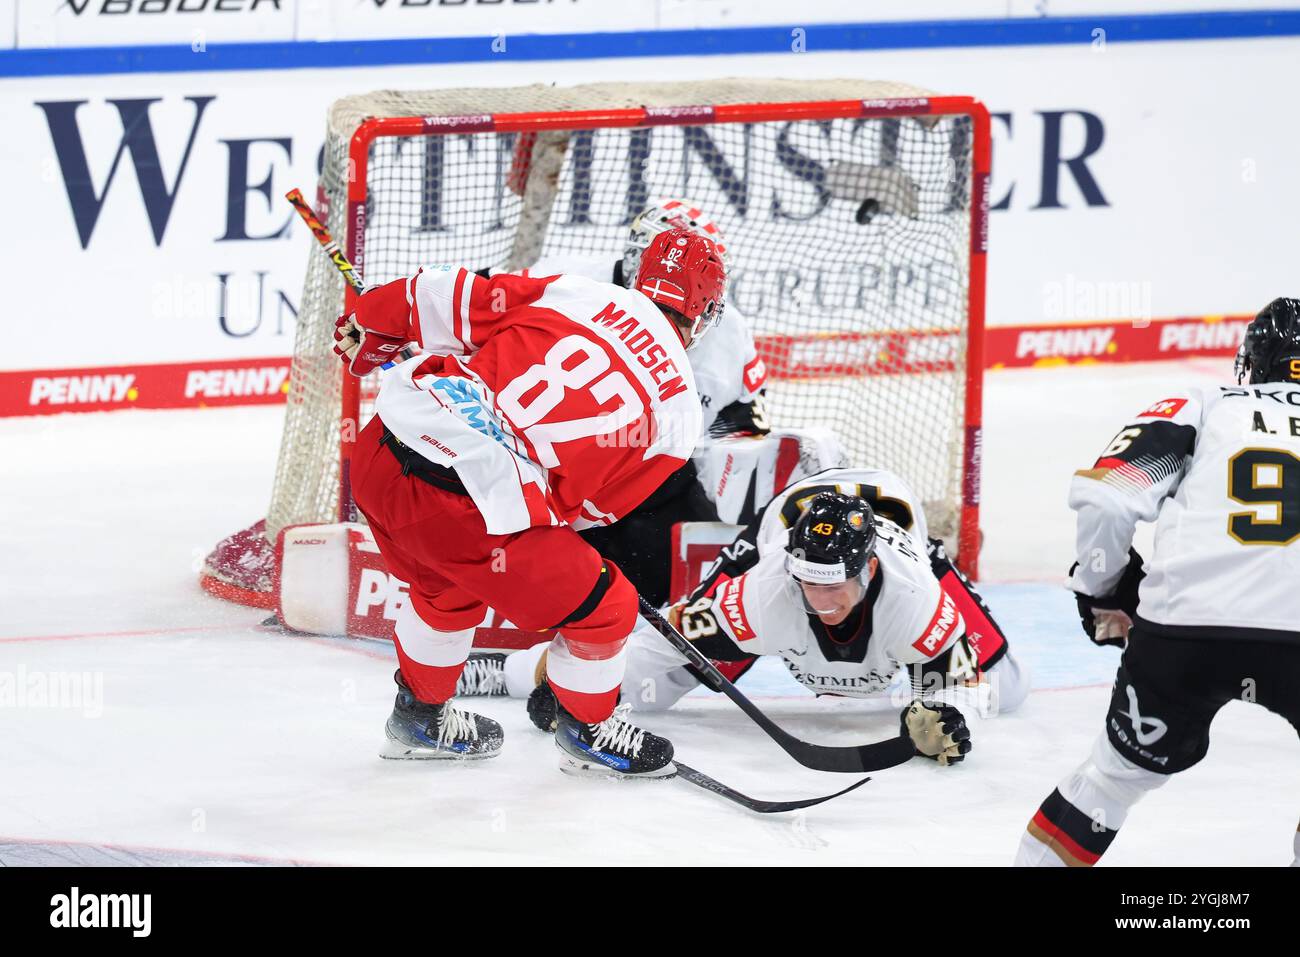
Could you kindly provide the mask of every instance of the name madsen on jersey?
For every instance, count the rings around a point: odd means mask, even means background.
[[[666,357],[666,350],[655,339],[635,318],[616,308],[614,303],[610,302],[591,320],[595,324],[604,325],[617,334],[643,367],[647,369],[659,388],[659,399],[663,401],[687,390],[687,386],[674,363]]]

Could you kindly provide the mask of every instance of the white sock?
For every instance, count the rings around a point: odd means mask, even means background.
[[[1045,801],[1021,838],[1015,861],[1016,866],[1090,866],[1103,854],[1126,819],[1129,809],[1148,792],[1163,785],[1168,777],[1137,767],[1116,751],[1103,731],[1096,740],[1090,757],[1058,785],[1057,791]]]

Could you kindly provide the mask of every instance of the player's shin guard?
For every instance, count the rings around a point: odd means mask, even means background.
[[[626,660],[625,640],[607,644],[595,645],[571,642],[558,635],[551,643],[547,656],[547,678],[558,699],[566,710],[581,722],[599,724],[611,715],[617,702]]]
[[[1115,751],[1104,731],[1095,742],[1091,756],[1074,772],[1062,781],[1035,813],[1021,839],[1015,862],[1015,866],[1093,866],[1112,843],[1130,808],[1146,793],[1162,785],[1168,776],[1138,768]]]
[[[556,626],[561,633],[552,642],[547,655],[546,674],[559,702],[574,718],[583,723],[600,723],[610,717],[616,704],[625,668],[627,640],[635,625],[638,605],[637,592],[613,562],[605,561],[592,592],[567,619]]]
[[[395,628],[395,641],[401,674],[407,685],[418,701],[430,703],[442,703],[451,699],[455,693],[457,682],[472,647],[474,632],[473,628],[450,632],[437,630],[421,619],[409,601],[398,612]]]

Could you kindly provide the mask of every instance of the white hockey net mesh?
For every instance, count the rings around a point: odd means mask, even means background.
[[[410,274],[421,264],[455,262],[474,268],[528,265],[539,255],[621,256],[630,218],[653,198],[684,195],[696,201],[723,229],[732,261],[727,302],[748,318],[769,368],[769,411],[776,427],[829,426],[841,436],[853,463],[888,467],[903,475],[925,500],[960,506],[970,233],[972,134],[969,116],[945,115],[740,123],[658,118],[653,126],[541,132],[528,153],[516,132],[480,132],[379,137],[370,145],[362,274],[368,286]],[[927,92],[900,84],[859,81],[720,81],[668,84],[622,84],[376,93],[339,100],[331,110],[321,185],[326,225],[346,249],[348,146],[356,127],[367,117],[427,117],[621,108],[919,98]],[[267,523],[269,538],[288,523],[338,521],[341,373],[331,349],[333,324],[344,305],[344,284],[328,259],[313,244],[299,316],[284,433]],[[521,180],[518,157],[531,159]]]

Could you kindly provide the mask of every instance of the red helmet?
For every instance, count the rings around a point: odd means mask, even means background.
[[[688,229],[672,228],[654,236],[642,255],[634,287],[655,302],[673,309],[692,321],[692,345],[720,320],[724,304],[725,270],[721,254],[714,242]]]

